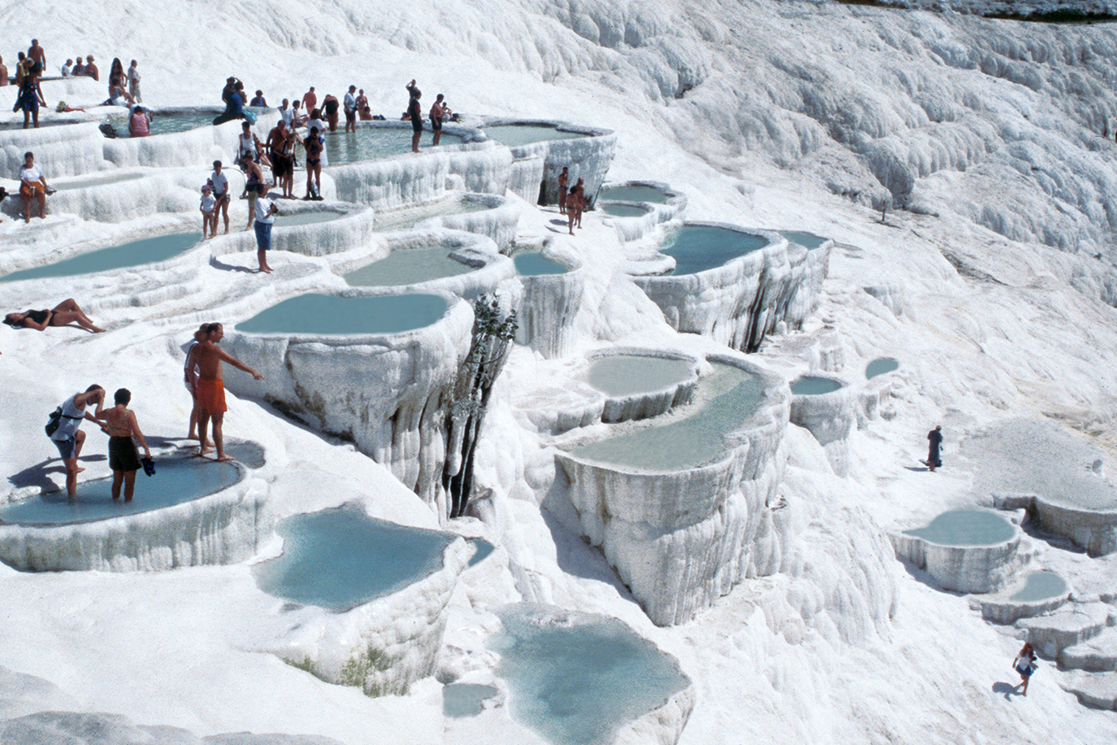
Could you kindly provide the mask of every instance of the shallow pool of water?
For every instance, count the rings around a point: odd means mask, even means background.
[[[666,471],[697,467],[719,459],[727,450],[725,435],[740,429],[759,408],[763,391],[762,377],[728,364],[713,362],[713,373],[699,378],[692,403],[679,409],[681,416],[659,424],[639,426],[603,440],[578,447],[570,451],[573,456],[591,461],[652,471]]]
[[[563,274],[568,272],[571,268],[543,257],[540,252],[517,253],[513,258],[514,264],[517,271],[521,276],[538,276]]]
[[[790,387],[792,395],[820,395],[830,393],[840,389],[844,386],[841,382],[825,378],[810,376],[802,376],[791,383]]]
[[[257,584],[264,592],[304,605],[314,605],[337,611],[347,610],[376,598],[395,592],[433,573],[442,567],[443,551],[454,538],[450,534],[403,526],[369,517],[356,506],[347,505],[339,508],[292,516],[279,523],[277,531],[284,539],[283,553],[278,557],[261,563],[253,569]]]
[[[493,209],[480,199],[463,199],[459,197],[450,198],[426,203],[412,207],[388,212],[378,212],[375,216],[374,227],[377,231],[384,232],[410,229],[420,222],[437,217],[467,214]]]
[[[482,712],[484,701],[496,695],[497,689],[493,686],[473,684],[451,684],[443,687],[443,710],[444,716],[455,718],[477,716]]]
[[[183,253],[198,244],[202,239],[202,235],[194,232],[163,235],[88,252],[53,264],[20,271],[0,277],[0,282],[79,275],[161,262]]]
[[[780,234],[791,243],[799,245],[811,250],[819,247],[829,239],[808,232],[794,231],[780,231]]]
[[[340,122],[339,127],[335,132],[324,132],[328,162],[331,166],[346,164],[398,155],[410,152],[412,131],[410,127],[386,127],[358,126],[355,133],[345,133]],[[444,133],[439,141],[441,145],[461,144],[461,137]],[[424,131],[420,144],[420,148],[431,146],[431,133]],[[299,152],[299,163],[305,167],[305,152]]]
[[[598,196],[599,201],[604,200],[635,202],[643,202],[661,204],[667,201],[668,195],[658,188],[649,186],[631,185],[605,188],[601,189]]]
[[[63,182],[50,181],[51,187],[59,191],[66,191],[128,182],[143,178],[145,174],[133,173],[131,174],[124,174],[95,176]]]
[[[357,269],[344,275],[346,282],[352,286],[401,286],[469,273],[477,268],[452,258],[447,248],[440,247],[410,249],[398,248],[382,259]]]
[[[284,301],[263,311],[252,318],[236,324],[236,331],[248,333],[340,335],[398,333],[428,326],[439,320],[447,310],[447,301],[439,296],[423,294],[411,294],[365,297],[343,297],[319,294],[304,294]]]
[[[599,204],[599,207],[604,214],[615,217],[639,217],[648,214],[648,210],[644,207],[629,205],[609,203]]]
[[[312,211],[283,213],[282,201],[277,203],[281,211],[276,217],[274,223],[275,227],[288,227],[301,225],[318,224],[333,221],[345,217],[346,213],[327,211]]]
[[[684,226],[671,234],[659,249],[661,253],[671,256],[676,259],[676,268],[670,273],[677,276],[692,274],[721,266],[734,259],[767,246],[769,242],[765,237],[720,227],[700,226]]]
[[[1005,542],[1014,536],[1014,528],[1007,519],[989,511],[960,509],[946,512],[936,517],[927,527],[903,531],[904,534],[919,537],[933,543],[950,546],[977,546],[990,545]]]
[[[236,466],[193,457],[156,458],[156,473],[149,478],[141,471],[137,475],[133,502],[124,503],[123,498],[115,503],[111,497],[111,478],[79,483],[75,499],[71,502],[64,491],[45,494],[16,502],[0,508],[0,522],[51,525],[94,521],[161,509],[216,493],[234,484],[242,478],[242,471]],[[234,449],[230,447],[229,454],[236,456]],[[83,455],[90,455],[88,446]]]
[[[1066,593],[1068,588],[1064,579],[1053,572],[1041,571],[1028,574],[1024,587],[1009,597],[1009,601],[1022,602],[1034,602],[1060,596]]]
[[[552,620],[551,614],[528,605],[507,607],[499,613],[504,630],[490,639],[488,646],[502,656],[496,671],[508,684],[511,717],[557,745],[593,745],[612,742],[620,726],[659,707],[689,683],[671,659],[616,619],[595,619],[572,623],[565,620]]]
[[[662,390],[677,385],[692,375],[694,364],[686,360],[650,356],[618,354],[597,358],[591,362],[587,374],[587,379],[591,386],[611,397],[619,397]]]
[[[490,555],[495,550],[495,546],[491,543],[481,538],[473,538],[468,540],[474,547],[474,553],[468,562],[468,566],[474,566],[482,561]]]
[[[871,379],[877,376],[889,373],[898,369],[900,363],[896,360],[891,358],[880,358],[872,361],[867,365],[865,373],[867,379]]]
[[[213,119],[222,112],[215,109],[211,110],[205,110],[160,113],[156,110],[152,116],[149,129],[152,136],[184,132],[206,126],[212,126]],[[127,111],[122,107],[120,116],[114,116],[107,121],[114,127],[119,138],[129,138]]]
[[[539,125],[514,125],[501,125],[485,127],[483,130],[486,136],[508,147],[520,146],[538,142],[581,138],[589,136],[581,133],[562,131],[553,126]]]

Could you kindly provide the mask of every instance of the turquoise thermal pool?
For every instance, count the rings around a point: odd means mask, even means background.
[[[717,460],[727,452],[726,435],[739,429],[758,410],[763,392],[762,377],[732,365],[713,361],[713,373],[699,378],[691,404],[678,410],[683,414],[668,421],[649,426],[645,423],[603,440],[586,444],[572,450],[571,455],[585,460],[652,471],[664,471],[698,467]]]
[[[768,246],[769,240],[763,236],[720,227],[688,225],[673,232],[659,249],[660,252],[676,259],[676,268],[670,273],[675,276],[693,274],[721,266],[736,258]]]
[[[521,276],[538,276],[563,274],[569,271],[568,267],[543,257],[540,252],[517,253],[513,258],[514,264],[517,271]]]
[[[477,716],[482,712],[484,701],[496,695],[497,690],[494,686],[471,684],[450,684],[443,687],[443,716],[454,718]]]
[[[538,142],[581,138],[589,136],[581,133],[558,130],[555,126],[520,124],[485,126],[483,130],[486,136],[508,147],[522,146]]]
[[[473,538],[468,541],[474,546],[475,550],[473,555],[468,562],[468,566],[472,567],[478,564],[490,555],[495,550],[495,546],[491,543],[481,538]]]
[[[499,612],[504,629],[489,639],[488,646],[502,656],[496,672],[510,686],[510,716],[557,745],[593,745],[612,742],[621,725],[656,709],[689,684],[672,659],[616,619],[603,619],[571,624],[567,619],[555,620],[531,606],[512,606]]]
[[[455,537],[446,533],[403,526],[369,517],[356,506],[347,505],[339,508],[292,516],[282,521],[276,530],[284,539],[283,554],[253,567],[257,585],[265,592],[299,604],[319,606],[336,611],[344,611],[374,599],[397,591],[433,573],[442,567],[443,552]]]
[[[614,217],[639,217],[648,214],[648,209],[640,206],[622,204],[606,203],[598,205],[602,212],[606,215]]]
[[[962,509],[945,512],[934,518],[930,524],[923,528],[902,531],[906,535],[911,535],[932,543],[949,546],[982,546],[1002,543],[1011,539],[1014,534],[1013,525],[1002,516],[985,510]]]
[[[1065,594],[1068,590],[1067,584],[1063,578],[1052,572],[1042,571],[1029,574],[1026,580],[1024,587],[1009,597],[1009,601],[1020,602],[1037,602]]]
[[[794,231],[779,231],[781,235],[790,242],[804,247],[811,250],[819,247],[829,239],[808,232]]]
[[[324,131],[328,165],[340,165],[410,153],[412,132],[410,125],[385,127],[379,126],[358,125],[355,133],[344,133],[343,126],[339,121],[339,127],[335,132]],[[443,133],[440,144],[461,144],[461,137]],[[421,147],[430,147],[430,134],[424,131]],[[300,153],[299,162],[305,166],[305,153]]]
[[[841,382],[831,379],[812,376],[802,376],[791,383],[790,387],[792,395],[820,395],[830,393],[840,389],[844,386]]]
[[[276,217],[274,223],[275,227],[289,227],[301,225],[319,224],[333,221],[345,217],[346,213],[325,210],[321,211],[308,211],[284,213],[281,201],[277,203],[281,211]]]
[[[448,305],[445,299],[435,295],[411,294],[365,297],[346,297],[318,294],[304,294],[284,301],[263,311],[250,319],[236,324],[236,331],[248,333],[347,335],[398,333],[429,326],[439,320],[446,312]]]
[[[156,473],[149,478],[141,472],[137,474],[133,502],[113,501],[111,497],[111,478],[79,483],[75,500],[70,501],[64,491],[44,494],[15,502],[0,508],[0,522],[41,525],[58,525],[93,521],[157,510],[210,495],[233,485],[243,477],[242,469],[230,463],[219,463],[192,457],[156,458]],[[235,447],[230,447],[229,452],[235,456]]]
[[[216,109],[205,109],[206,110],[171,111],[164,113],[157,111],[152,112],[149,129],[151,136],[184,132],[206,126],[211,126],[215,117],[222,112]],[[127,112],[121,107],[121,115],[110,118],[108,122],[115,128],[118,137],[129,138],[128,121]]]
[[[198,244],[202,239],[201,233],[191,232],[157,236],[89,252],[53,264],[15,272],[0,278],[1,282],[80,275],[148,264],[164,261],[183,253]]]
[[[623,202],[642,202],[658,204],[666,203],[668,195],[661,190],[650,186],[630,185],[628,186],[608,187],[600,190],[598,199]]]
[[[476,270],[476,268],[453,258],[445,247],[438,246],[433,248],[419,248],[413,249],[397,248],[384,258],[343,275],[346,282],[352,286],[401,286],[465,274]]]
[[[896,360],[891,358],[880,358],[872,361],[867,365],[865,373],[867,379],[871,379],[877,376],[889,373],[898,369],[900,363]]]
[[[376,213],[373,227],[380,232],[394,231],[411,229],[420,222],[437,217],[468,214],[484,211],[493,208],[480,199],[466,199],[459,197],[455,197],[426,203],[403,209]]]
[[[686,360],[652,356],[617,354],[599,358],[591,362],[587,375],[587,380],[591,386],[611,397],[620,397],[663,390],[676,385],[691,377],[695,364]]]
[[[129,182],[143,178],[144,174],[139,173],[123,174],[114,174],[110,172],[101,176],[92,176],[64,182],[50,181],[50,186],[58,191],[67,191]]]

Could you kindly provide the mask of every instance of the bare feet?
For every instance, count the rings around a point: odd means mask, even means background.
[[[199,457],[204,457],[212,452],[212,448],[204,444],[202,444],[198,454]]]
[[[79,467],[78,469],[77,467],[76,473],[80,473],[85,471],[86,469],[83,467]]]
[[[226,454],[220,456],[215,460],[218,462],[227,462],[236,460],[231,456]]]
[[[91,329],[93,333],[102,333],[106,332],[106,330],[95,326]]]
[[[199,438],[197,434],[193,432],[190,432],[186,437],[186,439],[191,440],[199,440]]]

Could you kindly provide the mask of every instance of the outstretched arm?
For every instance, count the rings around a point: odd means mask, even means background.
[[[219,357],[225,362],[239,369],[252,375],[257,380],[262,380],[263,376],[252,368],[244,364],[220,348],[216,348]]]

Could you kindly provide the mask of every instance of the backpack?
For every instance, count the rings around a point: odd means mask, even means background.
[[[63,414],[62,406],[58,406],[54,411],[49,414],[47,423],[44,428],[46,435],[50,437],[58,430],[61,423],[61,418],[76,419],[80,419],[85,417],[72,417]]]

